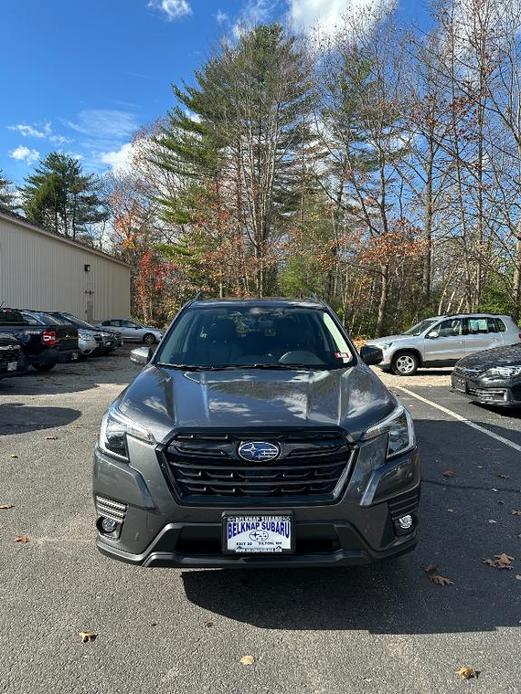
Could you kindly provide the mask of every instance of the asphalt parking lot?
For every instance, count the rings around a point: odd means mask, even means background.
[[[393,562],[362,569],[259,571],[186,571],[136,568],[109,560],[95,551],[94,514],[90,493],[92,449],[104,408],[138,371],[122,350],[116,355],[81,364],[57,366],[53,372],[0,381],[0,504],[14,504],[14,508],[0,511],[0,692],[23,694],[32,692],[110,694],[146,692],[309,693],[368,692],[423,694],[467,691],[510,693],[521,692],[521,516],[511,513],[521,508],[521,414],[478,407],[447,391],[448,372],[422,374],[405,379],[384,375],[384,379],[414,415],[423,462],[422,537],[418,550]],[[504,552],[514,558],[511,570],[501,570],[482,563]],[[424,570],[430,563],[454,583],[442,586],[433,584]],[[465,664],[480,672],[479,678],[463,683],[455,672]],[[94,642],[82,643],[78,633],[89,629],[98,635]],[[244,655],[254,656],[254,664],[246,667],[239,662]],[[30,537],[25,545],[14,541],[20,534]]]

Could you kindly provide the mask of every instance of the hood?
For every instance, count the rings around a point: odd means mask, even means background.
[[[147,428],[160,443],[168,440],[174,428],[243,428],[251,431],[257,428],[341,426],[356,440],[371,426],[387,416],[396,406],[396,400],[372,371],[364,365],[328,371],[294,370],[186,371],[148,365],[120,396],[116,403],[121,411]]]
[[[499,366],[516,366],[521,365],[521,343],[495,348],[478,352],[468,356],[458,361],[456,366],[462,368],[472,368],[483,372],[491,368]]]

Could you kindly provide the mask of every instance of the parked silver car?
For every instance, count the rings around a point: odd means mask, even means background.
[[[131,341],[142,342],[148,345],[152,345],[160,341],[163,335],[162,331],[150,326],[146,326],[133,320],[125,319],[112,319],[98,323],[96,327],[102,330],[121,333],[123,341]]]
[[[479,314],[463,314],[439,316],[425,319],[402,334],[388,336],[371,340],[367,344],[381,349],[384,357],[379,366],[385,370],[390,370],[397,375],[409,376],[415,373],[420,368],[453,366],[460,358],[490,348],[519,343],[521,339],[521,332],[510,316],[481,313]]]
[[[107,354],[122,345],[121,334],[113,332],[102,331],[78,317],[68,312],[55,312],[51,315],[74,325],[84,333],[89,333],[91,337],[95,339],[96,343],[96,354]]]

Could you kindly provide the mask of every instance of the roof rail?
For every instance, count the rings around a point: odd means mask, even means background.
[[[183,305],[183,308],[187,308],[195,302],[201,299],[206,295],[203,291],[198,291],[196,294]]]
[[[308,296],[302,298],[313,301],[322,305],[325,306],[327,305],[325,301],[319,297],[318,297],[316,293],[313,293]]]

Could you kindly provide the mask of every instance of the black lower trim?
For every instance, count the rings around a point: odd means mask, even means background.
[[[437,367],[448,367],[453,366],[457,363],[458,359],[454,359],[450,360],[427,360],[423,362],[423,366],[428,368]]]
[[[276,568],[334,566],[341,567],[367,565],[375,561],[401,555],[413,550],[418,540],[417,528],[407,536],[396,538],[391,546],[382,551],[375,551],[369,546],[350,523],[340,522],[307,524],[308,528],[322,533],[322,546],[330,546],[330,551],[309,551],[308,547],[314,547],[305,539],[300,552],[298,538],[295,554],[277,555],[225,555],[219,551],[198,553],[192,539],[184,547],[181,538],[182,533],[187,530],[196,533],[198,526],[207,529],[207,524],[184,524],[170,523],[165,526],[147,549],[141,554],[137,555],[124,552],[103,542],[103,538],[98,537],[97,547],[100,552],[114,559],[128,563],[148,567],[195,568]],[[220,525],[214,529],[220,534]],[[336,535],[336,542],[331,538]]]

